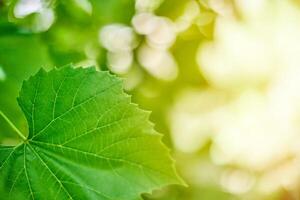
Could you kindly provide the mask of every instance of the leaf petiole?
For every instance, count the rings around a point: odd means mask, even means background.
[[[9,119],[0,109],[0,114],[7,122],[12,128],[21,138],[23,141],[26,141],[27,139],[21,132]]]

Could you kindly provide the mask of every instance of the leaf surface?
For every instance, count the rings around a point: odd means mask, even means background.
[[[176,174],[173,162],[166,147],[161,143],[161,136],[156,133],[148,119],[149,113],[140,109],[136,105],[131,103],[130,97],[122,91],[122,81],[106,72],[99,72],[92,68],[79,68],[75,69],[70,66],[46,72],[42,70],[23,83],[19,96],[18,102],[28,122],[29,132],[26,140],[16,147],[0,146],[0,190],[1,198],[8,199],[30,199],[34,200],[43,199],[77,199],[130,200],[140,199],[140,194],[168,184],[181,183],[180,179]]]

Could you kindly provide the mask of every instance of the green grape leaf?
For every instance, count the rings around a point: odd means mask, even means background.
[[[24,81],[18,98],[18,102],[28,122],[29,132],[27,137],[22,136],[23,142],[17,146],[0,146],[0,189],[1,199],[30,199],[34,200],[45,199],[86,199],[109,200],[132,200],[141,199],[140,194],[170,184],[178,184],[183,183],[176,173],[173,162],[166,147],[161,143],[161,135],[154,130],[153,124],[149,122],[149,112],[143,111],[131,102],[130,96],[124,93],[122,87],[122,81],[107,72],[100,72],[92,68],[74,68],[69,66],[47,72],[42,69],[35,75]]]

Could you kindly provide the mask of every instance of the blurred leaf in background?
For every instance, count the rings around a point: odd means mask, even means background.
[[[1,71],[0,90],[0,106],[7,115],[25,132],[25,119],[17,105],[15,100],[21,87],[22,81],[34,73],[42,66],[46,69],[53,65],[52,61],[48,54],[47,46],[42,42],[40,35],[23,32],[14,25],[6,21],[7,16],[1,13],[0,28],[0,67]],[[10,137],[14,137],[10,128],[5,123],[1,121],[1,130],[0,141],[5,136]],[[2,8],[5,14],[5,8]]]

